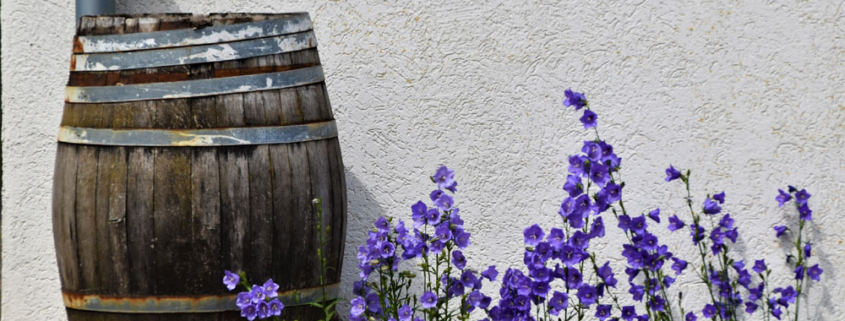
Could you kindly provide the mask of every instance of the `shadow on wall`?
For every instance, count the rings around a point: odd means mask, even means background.
[[[364,244],[368,238],[367,231],[380,216],[386,216],[385,210],[380,206],[375,198],[369,191],[366,184],[352,172],[346,171],[347,193],[347,203],[348,201],[346,244],[343,264],[341,276],[341,291],[340,296],[348,298],[352,296],[353,290],[353,282],[359,280],[357,264],[358,246]],[[349,307],[347,302],[343,301],[338,308],[338,311],[348,311]]]
[[[121,13],[174,13],[181,12],[180,7],[176,4],[176,0],[116,0],[115,6],[116,12]]]

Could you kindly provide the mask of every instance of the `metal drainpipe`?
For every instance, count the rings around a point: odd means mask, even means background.
[[[76,24],[78,25],[81,17],[88,15],[115,14],[115,0],[76,0]]]

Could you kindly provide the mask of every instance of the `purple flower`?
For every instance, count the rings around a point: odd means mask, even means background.
[[[450,187],[455,183],[454,178],[455,172],[445,166],[441,165],[436,171],[432,178],[433,178],[439,189],[446,189]]]
[[[794,303],[797,296],[797,292],[791,285],[781,291],[781,299],[778,300],[778,303],[786,307],[788,307],[788,303]]]
[[[603,165],[599,164],[592,164],[590,171],[590,179],[596,184],[601,187],[605,186],[610,179],[609,174],[609,170],[608,166]]]
[[[581,304],[588,306],[595,303],[597,294],[596,288],[587,284],[582,284],[578,289],[577,296]]]
[[[676,272],[676,275],[680,275],[683,271],[688,265],[689,264],[685,261],[676,257],[671,258],[673,259],[672,269]]]
[[[253,285],[252,290],[250,293],[253,295],[253,299],[252,304],[256,304],[265,300],[266,296],[261,286],[255,285]]]
[[[713,199],[719,202],[719,204],[724,204],[725,198],[725,193],[723,190],[723,192],[713,195]]]
[[[396,312],[398,312],[399,320],[402,321],[411,321],[411,320],[413,316],[413,312],[411,308],[406,304],[405,304]]]
[[[223,279],[223,282],[226,286],[229,291],[233,290],[238,284],[240,280],[240,278],[238,275],[227,270],[225,270],[225,275]]]
[[[538,226],[540,225],[534,224],[524,230],[523,234],[525,243],[532,246],[535,246],[541,242],[545,236],[544,230]]]
[[[368,311],[378,314],[381,312],[380,300],[378,294],[374,293],[370,293],[366,298],[366,303]]]
[[[656,208],[656,209],[650,212],[649,211],[648,217],[654,221],[658,223],[660,223],[660,218],[659,216],[660,212],[659,208]]]
[[[756,260],[754,265],[752,269],[755,272],[759,274],[763,272],[767,269],[767,267],[764,260],[762,259],[760,260]]]
[[[779,204],[779,207],[781,207],[793,197],[788,193],[787,193],[780,189],[778,189],[779,193],[779,194],[776,198]]]
[[[563,185],[563,189],[569,193],[570,197],[575,197],[583,193],[581,179],[579,176],[573,175],[568,175],[567,182]]]
[[[581,250],[577,248],[570,245],[565,245],[562,249],[560,259],[567,267],[571,267],[581,262],[586,254]]]
[[[660,296],[654,296],[651,301],[649,305],[652,310],[655,311],[664,311],[665,309],[665,299],[664,299]]]
[[[772,316],[776,317],[779,321],[781,318],[782,310],[779,308],[775,308],[771,310],[771,312]]]
[[[677,230],[682,229],[685,225],[685,223],[676,216],[678,215],[673,215],[673,216],[669,218],[669,222],[668,229],[673,232]]]
[[[606,262],[602,267],[598,269],[598,275],[607,286],[611,286],[615,288],[617,283],[617,281],[614,276],[614,274],[611,267],[609,266],[609,262]]]
[[[577,111],[584,107],[587,103],[584,93],[573,92],[570,88],[565,91],[565,98],[563,102],[564,106],[567,107],[574,106]]]
[[[580,176],[584,176],[588,173],[588,169],[584,168],[584,158],[580,156],[569,156],[569,164],[570,164],[568,169],[570,173]]]
[[[685,317],[685,320],[683,321],[697,321],[697,316],[692,312],[688,312]]]
[[[806,203],[811,196],[805,189],[802,189],[795,194],[796,203],[801,204],[801,205],[806,204]]]
[[[481,273],[481,276],[488,279],[490,281],[495,281],[498,274],[498,273],[495,266],[491,265],[486,270]]]
[[[727,215],[723,216],[718,225],[726,229],[732,229],[735,222],[735,220],[730,217],[730,214],[725,214]]]
[[[383,217],[379,217],[375,224],[376,227],[379,231],[380,232],[384,233],[389,231],[389,224],[388,220]]]
[[[639,285],[636,285],[632,283],[629,283],[630,285],[629,293],[631,294],[634,300],[638,301],[642,301],[642,300],[644,293],[644,287]]]
[[[618,227],[627,232],[630,228],[631,224],[631,220],[629,216],[627,214],[623,214],[618,217]]]
[[[598,305],[596,309],[595,317],[596,316],[601,321],[603,321],[611,316],[611,310],[612,306],[610,305]]]
[[[254,295],[250,292],[242,292],[237,295],[235,305],[242,309],[243,309],[249,306],[253,305]]]
[[[804,275],[804,267],[800,265],[794,270],[794,272],[795,276],[793,277],[797,280],[803,279]]]
[[[436,225],[440,223],[441,219],[441,215],[440,211],[436,208],[430,208],[426,213],[425,218],[426,222],[431,225]]]
[[[584,126],[585,129],[587,129],[598,126],[597,125],[597,114],[588,109],[586,109],[583,115],[580,119],[580,120]]]
[[[806,258],[810,258],[811,256],[811,252],[812,250],[810,241],[805,244],[804,251],[804,257]]]
[[[709,198],[705,200],[703,210],[704,214],[708,214],[711,215],[720,213],[721,209],[717,202],[713,201],[713,200]]]
[[[570,289],[577,289],[581,285],[583,280],[583,276],[578,270],[573,268],[566,269],[566,280],[565,278],[566,287]]]
[[[645,231],[647,227],[647,223],[645,219],[645,216],[642,215],[631,219],[631,227],[630,225],[631,230],[637,233],[637,234],[641,234]]]
[[[752,313],[755,312],[758,307],[754,302],[745,302],[746,307],[745,312],[750,314],[754,314]]]
[[[604,189],[601,190],[600,194],[603,193],[606,198],[606,203],[612,203],[617,201],[621,199],[621,186],[617,185],[612,182],[608,182]]]
[[[240,316],[247,319],[251,321],[256,319],[257,315],[257,310],[255,305],[250,305],[241,309],[241,313]]]
[[[273,316],[280,316],[284,308],[284,304],[279,300],[278,299],[274,299],[268,303],[269,307],[270,313]]]
[[[442,194],[434,201],[434,205],[438,207],[440,209],[444,211],[449,211],[447,210],[453,209],[452,208],[454,204],[454,199],[446,193]]]
[[[452,252],[452,264],[456,267],[461,270],[463,270],[467,262],[461,251],[456,250]]]
[[[464,249],[468,247],[471,243],[470,239],[471,233],[463,231],[463,229],[456,229],[454,237],[456,243],[460,249]]]
[[[805,203],[798,207],[800,219],[806,221],[812,221],[812,210],[809,208],[807,203]],[[797,200],[797,195],[796,198]]]
[[[621,316],[624,320],[629,321],[630,321],[637,317],[636,312],[636,310],[634,306],[624,306],[623,308],[622,306]]]
[[[260,319],[264,319],[270,317],[272,314],[270,310],[269,304],[267,302],[261,301],[263,302],[259,302],[256,306],[257,313],[257,317]]]
[[[717,311],[715,306],[714,306],[710,304],[706,304],[705,307],[702,312],[704,317],[709,319],[714,317]]]
[[[556,291],[555,291],[552,296],[549,302],[549,306],[553,309],[550,311],[553,315],[558,315],[559,311],[566,309],[568,306],[568,294]]]
[[[382,258],[388,258],[392,257],[395,252],[395,247],[392,243],[388,242],[383,242],[379,247],[380,254]]]
[[[820,281],[820,276],[823,272],[823,270],[818,266],[820,265],[816,264],[808,269],[807,274],[809,277],[815,281]]]
[[[602,217],[597,217],[593,222],[589,235],[590,238],[603,237],[605,236],[605,228],[604,226]]]
[[[478,278],[473,272],[469,270],[465,270],[461,275],[460,281],[465,287],[470,288],[474,288],[477,282],[478,282]]]
[[[272,279],[268,279],[264,284],[262,287],[262,289],[266,296],[270,298],[274,298],[278,296],[278,292],[279,286],[278,284],[274,283]]]
[[[601,157],[602,155],[601,150],[601,146],[597,143],[593,141],[584,141],[582,148],[582,152],[586,155],[587,159],[594,163],[601,163]]]
[[[557,249],[561,249],[565,242],[565,238],[564,234],[562,230],[558,228],[552,228],[549,233],[547,237],[548,242],[553,248]]]
[[[677,179],[681,177],[681,173],[677,170],[671,165],[670,166],[670,167],[665,170],[666,174],[665,182],[669,182],[676,179]]]
[[[785,233],[788,228],[785,226],[775,226],[774,229],[776,232],[776,237],[780,237]]]
[[[424,309],[429,309],[433,308],[437,305],[438,299],[436,295],[432,292],[430,291],[426,291],[421,297],[420,299],[421,303]]]
[[[359,316],[365,313],[363,312],[367,310],[367,303],[362,297],[358,297],[353,299],[348,303],[352,305],[352,306],[349,310],[352,314],[352,316]]]

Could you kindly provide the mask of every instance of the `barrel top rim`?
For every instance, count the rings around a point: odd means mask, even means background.
[[[138,18],[151,17],[172,16],[176,17],[201,16],[211,17],[209,16],[218,16],[225,17],[228,15],[310,15],[310,13],[306,11],[301,11],[299,12],[223,12],[201,13],[166,12],[164,13],[120,13],[96,15],[84,15],[79,18],[94,18],[101,17],[124,18]]]

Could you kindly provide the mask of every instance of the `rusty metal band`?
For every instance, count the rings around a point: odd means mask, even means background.
[[[246,40],[234,42],[197,46],[126,52],[110,53],[75,54],[71,62],[71,71],[99,71],[122,70],[206,63],[242,59],[296,51],[316,47],[316,40],[313,30],[294,34]]]
[[[259,21],[201,28],[176,29],[172,30],[143,33],[137,33],[83,36],[76,36],[75,52],[84,53],[116,52],[210,44],[282,35],[306,31],[314,29],[308,13],[298,13],[286,17]],[[140,18],[138,23],[143,23],[145,18]]]
[[[62,291],[65,306],[71,309],[115,313],[204,313],[234,311],[239,310],[235,304],[236,294],[222,295],[188,296],[119,296],[75,293]],[[306,305],[313,302],[319,302],[323,297],[322,287],[311,288],[280,292],[278,298],[286,307]],[[326,285],[326,299],[330,300],[338,297],[339,289],[339,283]]]
[[[116,86],[110,86],[66,87],[65,101],[72,103],[100,103],[185,98],[278,89],[307,85],[321,82],[325,80],[321,65],[287,71],[240,76],[182,81],[130,85]]]
[[[338,135],[335,121],[321,122],[297,125],[282,126],[240,127],[235,128],[215,129],[179,130],[157,129],[117,129],[87,128],[64,126],[60,128],[58,142],[86,145],[121,146],[176,147],[199,147],[222,146],[253,145],[294,143],[334,138]]]

